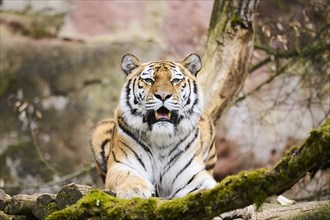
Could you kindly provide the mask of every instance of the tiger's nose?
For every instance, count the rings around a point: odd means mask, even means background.
[[[165,93],[156,93],[158,94],[155,93],[154,95],[156,98],[162,100],[160,101],[165,101],[173,96],[171,95],[173,94]]]

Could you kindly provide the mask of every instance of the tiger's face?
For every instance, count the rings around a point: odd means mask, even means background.
[[[154,134],[165,135],[173,135],[177,132],[191,130],[198,122],[202,109],[203,102],[201,92],[196,83],[196,75],[201,68],[201,62],[199,56],[195,54],[191,54],[183,61],[179,63],[168,61],[158,61],[145,63],[141,63],[135,56],[128,54],[123,57],[122,62],[122,69],[127,75],[127,81],[121,93],[120,108],[122,116],[129,125],[141,131],[150,132]]]

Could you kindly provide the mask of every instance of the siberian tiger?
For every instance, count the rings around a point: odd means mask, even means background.
[[[121,91],[119,105],[115,113],[115,118],[101,121],[92,131],[91,144],[99,173],[105,183],[105,188],[111,190],[116,193],[117,197],[124,198],[140,197],[145,198],[156,196],[168,198],[181,197],[191,192],[215,187],[216,182],[212,176],[213,169],[216,161],[216,156],[214,142],[214,128],[210,118],[202,114],[203,108],[203,97],[202,92],[196,81],[196,76],[202,67],[199,55],[191,54],[183,62],[159,61],[141,63],[134,55],[128,54],[122,58],[121,68],[127,75],[127,80]]]

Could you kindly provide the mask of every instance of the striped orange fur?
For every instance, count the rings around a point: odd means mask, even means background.
[[[183,62],[157,61],[142,63],[134,55],[128,54],[122,58],[122,69],[127,75],[127,80],[121,91],[119,105],[116,111],[114,119],[106,119],[97,124],[92,133],[91,144],[99,173],[105,184],[105,188],[111,190],[116,193],[118,197],[125,198],[141,197],[145,198],[156,196],[170,198],[183,196],[191,192],[214,187],[216,183],[212,176],[213,169],[216,161],[216,155],[214,143],[214,127],[209,117],[203,114],[203,97],[201,89],[196,80],[196,76],[201,68],[201,61],[198,55],[192,53]]]

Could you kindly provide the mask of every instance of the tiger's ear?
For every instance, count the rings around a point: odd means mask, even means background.
[[[199,55],[192,53],[181,62],[181,64],[189,70],[192,74],[196,76],[197,74],[200,70],[202,66],[201,60],[199,56]]]
[[[124,55],[121,61],[121,67],[124,72],[128,75],[141,64],[139,60],[134,55],[130,54],[125,54],[127,55]]]

